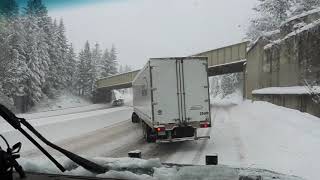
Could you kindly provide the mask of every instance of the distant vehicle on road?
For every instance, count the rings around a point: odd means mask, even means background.
[[[206,57],[179,57],[175,58],[151,58],[141,71],[136,76],[132,83],[133,87],[133,103],[134,111],[132,115],[132,123],[142,122],[143,134],[147,142],[167,142],[191,140],[196,140],[206,138],[210,138],[210,136],[197,137],[197,128],[207,128],[211,126],[209,91],[209,85],[207,72],[208,64]]]
[[[124,99],[117,99],[112,101],[112,106],[120,106],[124,105]]]
[[[112,106],[120,106],[124,105],[124,97],[122,93],[117,90],[113,90],[112,93],[113,91],[112,96],[112,100],[113,98],[112,103],[111,101]]]

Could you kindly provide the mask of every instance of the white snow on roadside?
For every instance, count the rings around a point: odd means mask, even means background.
[[[56,98],[52,99],[50,99],[46,97],[43,98],[39,104],[32,108],[30,112],[42,112],[56,110],[70,108],[82,106],[86,106],[92,104],[90,101],[66,91],[62,91]]]
[[[220,164],[228,165],[238,167],[247,167],[267,169],[287,174],[295,175],[306,178],[311,180],[318,179],[320,169],[318,163],[320,160],[319,151],[320,153],[320,118],[299,111],[278,106],[265,102],[245,100],[237,105],[229,104],[229,107],[225,104],[212,106],[212,128],[204,130],[203,134],[211,136],[210,140],[187,142],[180,145],[178,151],[171,155],[166,161],[170,163],[191,164],[205,164],[205,155],[218,154]]]
[[[92,105],[80,106],[80,107],[64,108],[66,109],[48,111],[33,113],[29,113],[19,114],[16,116],[24,118],[28,120],[35,119],[44,118],[48,117],[57,116],[71,114],[79,113],[84,112],[92,111],[101,109],[105,109],[111,107],[111,105],[109,104],[90,104]]]
[[[80,136],[101,129],[105,127],[109,127],[122,122],[126,121],[130,118],[132,111],[132,107],[121,107],[106,109],[78,113],[42,118],[28,120],[30,124],[34,126],[42,135],[53,142],[57,142]],[[22,152],[26,152],[35,149],[35,146],[27,139],[19,132],[11,127],[8,123],[3,120],[0,123],[0,133],[5,136],[10,143],[14,143],[18,141],[22,142],[23,145]]]
[[[224,121],[231,121],[231,122],[235,128],[240,154],[240,165],[246,167],[254,167],[268,169],[278,171],[287,174],[292,174],[307,178],[308,179],[318,179],[320,167],[319,165],[320,157],[318,154],[320,151],[320,118],[295,110],[274,105],[270,103],[256,101],[258,102],[245,101],[245,102],[230,109],[229,119]],[[227,132],[231,133],[235,132]]]
[[[30,124],[35,127],[48,125],[52,124],[61,123],[74,120],[80,119],[84,119],[89,118],[95,116],[99,116],[105,114],[128,109],[128,107],[120,107],[118,108],[114,108],[97,110],[93,111],[76,113],[74,114],[68,114],[56,116],[51,116],[43,118],[27,119]],[[0,133],[10,132],[11,131],[15,130],[14,128],[0,117],[0,127]]]
[[[130,158],[100,158],[102,157],[90,159],[104,167],[108,167],[110,170],[103,174],[96,174],[88,171],[81,167],[77,167],[76,164],[64,158],[57,159],[66,167],[70,169],[63,173],[58,171],[58,170],[52,163],[45,159],[20,159],[19,162],[25,170],[31,172],[59,174],[67,175],[86,176],[105,178],[129,179],[140,180],[148,179],[153,180],[192,180],[196,179],[207,180],[238,180],[240,175],[245,176],[252,176],[250,177],[260,176],[265,180],[277,179],[280,180],[303,180],[300,178],[258,169],[240,169],[222,165],[216,166],[189,166],[179,167],[162,165],[159,159],[151,159],[147,160]]]
[[[320,86],[315,86],[310,89],[308,87],[304,86],[292,86],[288,87],[271,87],[260,89],[259,89],[252,91],[252,94],[307,94],[312,93],[309,91],[313,91],[311,92],[314,93],[320,94]]]
[[[212,117],[213,127],[208,129],[204,129],[204,135],[210,135],[212,139],[208,140],[187,142],[172,144],[169,146],[158,145],[160,149],[168,148],[168,155],[165,155],[164,161],[170,163],[190,164],[203,165],[205,155],[217,153],[219,157],[219,164],[245,168],[249,167],[267,169],[281,173],[300,176],[304,178],[312,180],[318,178],[320,156],[317,155],[320,150],[320,118],[294,110],[278,106],[266,102],[254,101],[233,101],[239,97],[239,92],[237,98],[231,94],[228,102],[212,101]],[[117,123],[127,121],[131,114],[133,108],[127,107],[119,107],[109,109],[65,115],[47,118],[42,118],[30,120],[45,137],[55,141],[59,141],[86,134],[105,127],[112,127]],[[112,171],[100,176],[111,177],[133,177],[137,179],[144,179],[158,177],[161,179],[170,179],[174,173],[174,179],[180,179],[175,175],[181,172],[179,168],[175,169],[160,166],[155,168],[153,177],[148,174],[142,175],[125,170],[119,174],[119,171]],[[7,131],[4,124],[0,124],[0,129],[10,142],[22,141],[23,145],[23,150],[29,150],[34,148],[28,141],[24,139],[15,131]],[[95,158],[95,161],[103,164],[107,162],[115,167],[123,167],[121,160],[112,161],[117,163],[112,164],[110,160]],[[47,172],[52,172],[52,164],[38,161],[34,161]],[[131,142],[132,138],[125,137],[116,139],[115,144],[125,144]],[[82,168],[77,168],[69,172],[80,175],[85,174],[90,175],[90,173]],[[95,154],[104,154],[108,149],[104,146]],[[144,152],[143,149],[145,143],[130,150],[138,148],[142,150],[142,157]],[[63,160],[64,165],[72,167],[72,163]],[[154,153],[157,154],[157,149],[154,149]],[[34,167],[30,163],[28,167]]]

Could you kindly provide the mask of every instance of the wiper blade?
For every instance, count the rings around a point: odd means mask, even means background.
[[[22,124],[47,145],[63,154],[77,164],[81,166],[89,171],[100,174],[108,171],[108,169],[84,158],[64,149],[56,145],[49,141],[45,138],[29,123],[23,118],[19,118],[15,116],[16,115],[4,106],[5,105],[0,104],[0,115],[12,126],[16,129],[18,130],[28,139],[44,154],[63,172],[65,171],[65,168],[55,159],[34,139],[21,127],[21,123]]]

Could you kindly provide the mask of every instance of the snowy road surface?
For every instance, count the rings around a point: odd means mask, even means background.
[[[92,157],[102,156],[107,157],[122,157],[127,156],[128,151],[140,149],[145,159],[158,157],[164,162],[191,164],[205,164],[204,157],[208,154],[218,153],[219,157],[219,163],[234,166],[254,167],[267,169],[289,174],[297,175],[309,179],[318,179],[320,168],[318,164],[320,157],[317,152],[320,152],[320,119],[297,111],[276,106],[268,103],[260,102],[251,103],[249,100],[239,105],[229,106],[214,106],[212,110],[212,118],[214,124],[213,128],[201,130],[200,134],[211,135],[212,139],[208,140],[185,142],[166,144],[148,144],[143,141],[141,137],[142,132],[138,124],[132,124],[129,119],[133,108],[127,107],[123,107],[91,111],[31,120],[30,121],[42,134],[65,148],[77,153]],[[23,157],[35,158],[40,155],[39,151],[35,150],[33,146],[23,138]],[[10,143],[15,142],[22,137],[16,132],[11,129],[5,128],[5,124],[1,124],[0,132],[7,137]],[[59,153],[51,151],[56,155]]]
[[[58,115],[46,117],[31,119],[27,119],[29,123],[33,125],[40,133],[48,139],[54,142],[58,142],[83,135],[84,134],[96,131],[105,127],[111,126],[117,123],[128,120],[132,112],[131,108],[127,107],[121,107],[117,108],[114,108],[98,110],[68,114]],[[17,131],[11,127],[8,123],[1,119],[0,124],[0,133],[5,136],[10,143],[21,141],[23,144],[22,153],[26,152],[35,148],[32,144]]]

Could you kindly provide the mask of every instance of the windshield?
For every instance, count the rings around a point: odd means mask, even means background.
[[[172,179],[185,176],[206,179],[206,173],[213,172],[212,177],[229,175],[235,178],[247,174],[257,177],[261,169],[261,176],[271,177],[317,179],[319,175],[320,127],[320,0],[314,0],[141,0],[0,0],[0,103],[14,112],[18,117],[23,118],[46,138],[60,147],[113,170],[104,174],[94,173],[73,163],[57,151],[45,146],[49,153],[66,168],[67,172],[62,173],[31,142],[4,120],[0,118],[0,132],[11,145],[22,142],[19,162],[25,170],[32,172],[101,177],[147,179]],[[0,141],[0,147],[6,151],[6,144]]]

